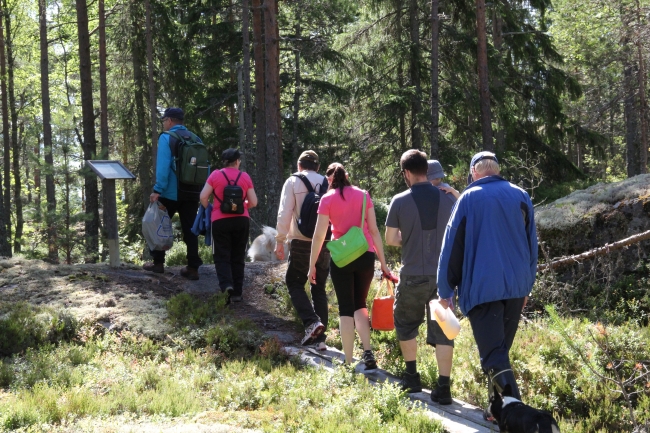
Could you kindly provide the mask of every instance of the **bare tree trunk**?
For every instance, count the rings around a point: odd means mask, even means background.
[[[65,169],[65,234],[64,241],[66,257],[66,263],[71,265],[71,253],[72,249],[71,232],[70,228],[71,224],[70,199],[71,181],[69,162],[69,149],[67,145],[64,145],[63,150]]]
[[[624,104],[625,126],[626,158],[627,176],[632,177],[639,174],[640,165],[638,160],[640,153],[639,149],[640,145],[638,112],[636,108],[636,90],[639,88],[634,85],[634,64],[627,59],[624,62],[624,85],[625,93]]]
[[[255,183],[255,188],[258,195],[259,203],[257,207],[253,209],[253,220],[257,219],[259,224],[267,224],[265,211],[267,200],[267,158],[266,135],[265,96],[265,71],[264,50],[265,44],[264,15],[261,0],[252,0],[253,14],[253,34],[254,42],[253,49],[255,64],[255,141],[256,166],[253,179]]]
[[[252,176],[255,172],[254,168],[255,166],[253,158],[254,153],[253,144],[253,129],[252,114],[251,93],[250,70],[250,19],[249,0],[242,0],[242,25],[243,47],[243,63],[242,68],[244,99],[244,117],[245,139],[245,158],[247,163],[246,168],[250,173]],[[253,182],[257,182],[257,177],[253,177]]]
[[[265,101],[266,141],[268,164],[266,173],[268,181],[267,187],[266,220],[270,223],[276,219],[278,204],[277,199],[280,195],[282,184],[282,145],[280,123],[279,79],[279,44],[277,14],[277,0],[265,0],[264,18],[265,28]]]
[[[96,157],[97,151],[95,132],[92,87],[92,79],[89,32],[88,27],[88,13],[86,0],[76,0],[76,6],[77,24],[79,44],[80,81],[82,113],[84,160],[91,160]],[[99,245],[99,221],[98,188],[96,175],[89,168],[85,167],[82,171],[85,179],[84,183],[86,204],[85,212],[88,218],[85,222],[86,252],[86,263],[96,263],[98,259]]]
[[[4,234],[0,247],[1,248],[0,255],[7,257],[11,257],[12,253],[11,247],[12,231],[10,213],[11,215],[11,181],[10,177],[11,167],[11,162],[10,157],[11,147],[9,133],[9,111],[7,98],[6,67],[6,59],[5,54],[6,50],[5,43],[5,33],[3,24],[5,11],[4,3],[0,3],[2,10],[0,14],[0,89],[2,101],[3,141],[3,148],[4,152],[3,159],[4,184],[3,199],[3,212],[0,216]]]
[[[17,136],[18,132],[14,77],[15,59],[13,53],[13,37],[11,29],[11,17],[9,13],[4,13],[4,20],[6,32],[5,41],[7,68],[6,67],[8,82],[8,106],[11,119],[11,134],[10,138],[13,155],[12,161],[13,165],[14,189],[14,203],[16,218],[16,225],[14,237],[14,252],[19,253],[21,249],[22,234],[24,221],[23,217],[22,206],[20,168],[20,150]],[[8,11],[6,0],[2,0],[3,4],[3,11]],[[5,128],[4,134],[8,133]],[[4,115],[8,113],[5,110]]]
[[[639,69],[638,72],[638,81],[640,101],[639,114],[641,121],[641,141],[639,151],[639,171],[642,175],[647,172],[648,146],[648,132],[647,115],[646,92],[645,79],[646,81],[645,63],[643,55],[643,50],[641,36],[637,34],[636,41],[638,56]],[[638,25],[642,26],[639,0],[636,0],[636,9]]]
[[[439,0],[431,0],[431,90],[431,131],[430,158],[438,160],[440,158],[439,139],[439,21]]]
[[[157,145],[158,137],[157,123],[158,119],[157,100],[155,88],[153,54],[153,32],[151,18],[151,7],[150,0],[145,0],[146,20],[146,45],[148,72],[149,107],[150,111],[151,131],[151,140],[152,146],[151,150],[153,174],[152,175],[152,179],[156,178]]]
[[[142,149],[139,167],[140,177],[142,188],[142,201],[144,210],[148,206],[150,193],[152,186],[150,166],[150,151],[146,134],[146,122],[145,124],[146,113],[144,103],[144,93],[145,95],[142,57],[144,53],[142,48],[143,36],[141,30],[141,11],[135,9],[140,7],[137,1],[131,6],[133,10],[132,15],[133,23],[132,46],[132,55],[133,77],[135,88],[134,100],[135,104],[136,128],[136,135],[137,145]]]
[[[34,168],[34,175],[33,179],[34,187],[35,222],[40,222],[42,217],[41,208],[41,143],[41,139],[40,135],[37,135],[36,145],[34,146],[33,151],[37,162]]]
[[[292,147],[292,172],[297,172],[297,161],[299,154],[298,137],[300,106],[300,100],[302,92],[301,85],[301,68],[300,70],[301,55],[300,48],[296,48],[294,53],[295,63],[295,87],[293,109],[293,124]],[[301,27],[300,23],[301,15],[299,9],[296,14],[296,33],[295,37],[298,45],[300,44],[301,34]]]
[[[22,193],[22,185],[20,173],[21,164],[20,163],[20,155],[22,155],[22,137],[24,129],[24,125],[22,121],[19,127],[20,133],[20,139],[16,137],[13,154],[14,189],[14,199],[16,210],[16,225],[14,241],[14,253],[20,253],[22,248],[22,238],[24,230],[23,200]]]
[[[422,141],[419,123],[419,117],[422,110],[421,95],[420,64],[420,42],[418,12],[418,0],[410,0],[409,7],[410,35],[410,72],[411,84],[414,88],[414,92],[411,102],[411,123],[410,127],[411,137],[411,146],[416,149],[422,149]]]
[[[406,151],[408,147],[406,137],[406,113],[404,109],[400,108],[399,115],[399,126],[400,148],[402,152]],[[399,0],[394,0],[394,8],[396,9],[395,30],[396,37],[398,44],[402,45],[402,17],[403,19],[402,5]],[[401,57],[397,61],[397,74],[398,88],[401,89],[404,87],[404,72],[403,61]]]
[[[503,28],[503,20],[500,14],[498,7],[494,7],[493,24],[493,41],[495,49],[497,52],[497,56],[499,67],[501,66],[502,58],[501,52],[503,43],[502,26]],[[505,150],[505,133],[503,125],[498,117],[495,119],[497,130],[495,131],[496,147],[497,152]],[[492,75],[495,94],[499,95],[503,90],[504,85],[498,73]]]
[[[49,60],[47,34],[47,0],[39,0],[40,57],[41,77],[41,96],[43,127],[43,138],[46,184],[46,194],[47,206],[46,219],[48,246],[48,259],[53,263],[58,263],[58,252],[56,218],[56,198],[54,180],[54,171],[52,145],[51,114],[50,107],[49,80]]]
[[[494,150],[493,138],[491,122],[490,94],[488,76],[487,49],[487,37],[485,7],[485,0],[476,0],[477,26],[477,57],[479,84],[478,82],[480,105],[482,138],[483,150],[490,151]]]
[[[107,78],[106,76],[107,72],[106,34],[105,11],[104,0],[99,0],[99,65],[100,93],[100,127],[101,149],[101,159],[109,159],[109,139],[108,116]],[[104,209],[106,200],[104,196]]]

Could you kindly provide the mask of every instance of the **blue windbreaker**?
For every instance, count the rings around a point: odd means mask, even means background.
[[[157,159],[156,168],[156,181],[153,190],[161,195],[161,197],[176,201],[178,201],[177,191],[178,185],[177,177],[175,171],[175,162],[169,144],[170,135],[162,133],[158,139]],[[174,125],[169,131],[188,130],[184,125]]]
[[[524,297],[529,294],[535,281],[538,255],[538,245],[534,217],[534,209],[529,196],[524,190],[498,176],[489,176],[473,182],[457,201],[446,228],[438,268],[438,293],[441,298],[452,297],[454,288],[458,287],[459,306],[465,315],[476,305],[499,300]]]

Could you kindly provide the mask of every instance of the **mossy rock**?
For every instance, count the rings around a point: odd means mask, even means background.
[[[650,230],[650,173],[633,177],[620,182],[607,184],[599,183],[584,190],[577,191],[550,204],[537,208],[535,214],[539,241],[545,245],[551,258],[577,254]],[[650,241],[640,243],[642,257],[639,257],[639,248],[628,248],[624,253],[625,271],[631,271],[636,267],[640,259],[644,259],[650,251]]]

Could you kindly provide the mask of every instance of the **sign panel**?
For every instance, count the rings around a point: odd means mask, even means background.
[[[88,165],[102,180],[107,179],[133,179],[137,178],[119,161],[101,160],[87,160],[86,162]]]

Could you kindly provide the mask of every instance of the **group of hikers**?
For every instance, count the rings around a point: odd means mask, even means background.
[[[441,181],[446,176],[440,163],[419,150],[411,149],[403,153],[398,164],[408,189],[392,198],[386,219],[385,243],[401,248],[401,267],[398,278],[388,268],[372,200],[369,193],[351,184],[348,173],[341,163],[332,163],[321,176],[319,156],[312,150],[304,151],[297,160],[298,172],[290,176],[283,185],[277,218],[276,255],[281,261],[286,257],[285,243],[289,244],[286,284],[293,304],[306,329],[301,343],[324,351],[328,320],[328,303],[325,288],[327,276],[331,277],[338,303],[340,333],[346,364],[352,364],[356,333],[363,347],[362,363],[368,373],[378,369],[370,341],[370,324],[366,300],[378,259],[383,277],[396,283],[393,315],[396,334],[405,363],[402,385],[407,392],[420,392],[422,388],[416,362],[419,326],[427,321],[427,343],[435,348],[439,376],[430,398],[440,404],[452,404],[450,385],[454,341],[447,338],[429,310],[429,301],[436,299],[443,308],[453,308],[455,298],[461,311],[469,320],[479,351],[481,366],[488,378],[489,395],[509,387],[514,398],[521,399],[509,355],[521,314],[536,277],[538,246],[531,199],[525,191],[501,177],[498,159],[494,153],[483,151],[471,159],[467,188],[461,193]],[[213,255],[220,288],[232,302],[241,302],[246,250],[249,234],[249,209],[258,204],[251,178],[239,170],[241,155],[237,149],[228,149],[222,153],[223,169],[211,172],[200,194],[200,202],[207,209],[211,195],[216,197],[210,220]],[[159,138],[156,180],[150,200],[166,208],[171,218],[178,211],[187,251],[187,265],[180,274],[188,279],[198,279],[198,268],[202,263],[198,253],[198,240],[190,230],[199,209],[199,201],[177,193],[170,138],[165,133]],[[351,261],[337,264],[328,245],[344,237],[355,227],[361,227],[368,248]],[[182,109],[168,108],[163,115],[163,126],[166,131],[184,132]],[[164,272],[164,251],[152,251],[153,262],[143,265],[147,271]],[[225,203],[235,184],[244,209],[239,209],[237,202]],[[317,219],[307,228],[308,206],[316,207]],[[484,412],[486,419],[493,419],[488,407]],[[306,282],[310,285],[311,300],[306,291]]]

